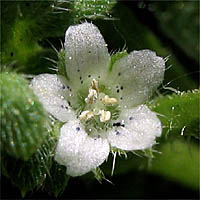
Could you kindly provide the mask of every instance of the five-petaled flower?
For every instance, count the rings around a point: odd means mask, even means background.
[[[78,25],[70,26],[66,32],[65,41],[65,63],[66,77],[54,74],[42,74],[35,77],[31,82],[31,86],[47,111],[57,119],[65,123],[61,128],[58,142],[55,153],[55,160],[59,163],[67,167],[67,174],[74,176],[79,176],[89,172],[103,163],[107,158],[112,148],[120,149],[125,151],[142,150],[150,148],[156,143],[155,138],[161,135],[162,130],[160,121],[154,112],[150,111],[144,103],[149,99],[163,80],[165,68],[165,63],[164,59],[158,56],[153,52],[149,50],[134,51],[117,59],[112,59],[108,52],[107,46],[97,27],[90,23],[85,23]]]

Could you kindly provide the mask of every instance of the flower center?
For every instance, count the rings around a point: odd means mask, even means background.
[[[115,98],[110,97],[99,90],[98,83],[94,78],[91,83],[91,87],[89,88],[89,92],[87,97],[85,98],[86,106],[86,110],[82,111],[80,115],[79,116],[80,120],[85,121],[97,117],[95,116],[99,117],[100,122],[103,123],[104,123],[110,120],[112,116],[111,110],[110,112],[108,109],[108,107],[116,105],[118,102],[119,101]]]

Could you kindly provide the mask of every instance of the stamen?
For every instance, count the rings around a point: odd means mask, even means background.
[[[112,104],[116,104],[118,102],[116,98],[111,98],[107,95],[102,99],[104,100],[102,100],[104,104],[108,105]]]
[[[99,93],[98,83],[99,82],[94,79],[93,78],[91,85],[91,86],[89,89],[89,93],[87,97],[86,99],[85,97],[85,102],[88,104],[95,104],[86,106],[90,109],[81,112],[80,117],[79,115],[80,120],[88,120],[93,117],[95,116],[99,116],[100,122],[105,122],[110,120],[111,118],[111,112],[109,111],[104,110],[101,108],[105,108],[105,105],[112,105],[118,103],[118,100],[115,98],[111,98],[103,93]]]
[[[80,120],[87,120],[93,117],[94,117],[94,113],[92,111],[86,110],[87,111],[83,111],[80,115],[80,117],[79,115]]]
[[[99,93],[98,82],[98,80],[97,82],[94,78],[92,81],[92,89],[96,90],[97,92],[98,93]]]
[[[89,97],[85,98],[85,102],[89,104],[92,104],[96,102],[98,95],[97,96],[97,91],[91,88],[90,87],[88,96]]]
[[[106,111],[102,110],[100,112],[100,120],[101,122],[105,122],[109,120],[110,120],[111,116],[111,115],[110,111]]]

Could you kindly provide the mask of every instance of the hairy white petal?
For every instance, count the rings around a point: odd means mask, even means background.
[[[80,88],[80,85],[86,83],[90,84],[91,80],[95,78],[98,80],[104,73],[108,68],[110,57],[108,51],[107,46],[100,32],[96,26],[90,23],[84,23],[74,26],[70,26],[66,32],[65,39],[66,63],[66,70],[74,89],[76,88]]]
[[[63,96],[67,93],[68,93],[68,89],[67,86],[62,83],[61,82],[58,76],[54,74],[41,74],[32,79],[30,86],[33,90],[35,94],[36,94],[46,110],[56,118],[63,122],[66,122],[67,120],[74,119],[75,116],[73,112],[66,101]]]
[[[55,160],[59,163],[67,167],[67,174],[73,176],[80,176],[94,169],[103,163],[106,158],[108,157],[109,153],[109,145],[107,139],[97,138],[93,138],[89,137],[81,126],[79,121],[70,121],[64,125],[61,129],[59,139],[55,153]]]
[[[113,70],[110,75],[110,86],[113,88],[111,89],[116,91],[116,94],[120,101],[120,103],[123,107],[128,108],[139,105],[145,102],[152,94],[162,82],[164,77],[165,66],[165,62],[163,58],[157,56],[155,52],[148,50],[142,50],[140,51],[133,51],[128,55],[122,58],[115,63],[113,67]]]
[[[156,140],[155,142],[156,137],[160,136],[162,131],[161,124],[160,120],[157,117],[155,113],[151,111],[148,107],[144,105],[141,105],[133,109],[131,109],[123,110],[118,120],[116,121],[121,123],[121,126],[118,126],[114,129],[108,133],[108,139],[111,145],[111,146],[116,147],[120,149],[127,150],[140,150],[152,147],[156,142]]]

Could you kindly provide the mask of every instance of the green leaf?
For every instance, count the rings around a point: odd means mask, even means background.
[[[46,179],[43,185],[44,185],[45,189],[50,194],[55,196],[56,197],[60,196],[62,194],[66,187],[70,178],[71,177],[66,174],[66,167],[64,166],[59,165],[56,161],[53,161],[52,168],[51,166],[50,174],[48,174]]]
[[[184,185],[195,189],[199,189],[199,149],[197,145],[186,141],[176,140],[175,140],[170,143],[163,144],[159,150],[162,153],[157,155],[155,159],[153,159],[152,163],[152,167],[150,168],[150,172],[164,176],[165,178],[169,180],[178,182]]]
[[[10,155],[14,156],[16,158],[27,160],[37,149],[42,143],[47,133],[46,127],[48,123],[48,117],[41,104],[33,93],[33,91],[29,88],[28,83],[23,77],[14,73],[1,73],[0,85],[1,91],[0,101],[1,131],[1,149],[6,151]]]
[[[19,188],[23,197],[25,196],[28,191],[32,191],[36,186],[38,187],[42,184],[46,177],[49,172],[49,169],[51,165],[51,151],[49,151],[48,144],[44,144],[28,161],[25,161],[14,159],[4,152],[1,153],[1,163],[2,173],[6,176],[11,179],[11,182]]]
[[[200,91],[198,90],[194,90],[192,91],[184,92],[180,92],[177,94],[162,96],[155,99],[148,105],[151,109],[159,114],[158,116],[161,120],[164,132],[163,136],[168,136],[173,138],[179,136],[192,136],[198,139],[199,139],[199,123],[200,117],[199,113]]]
[[[76,23],[83,19],[87,18],[92,20],[97,19],[111,20],[112,19],[112,15],[110,14],[111,10],[116,3],[116,0],[77,0],[75,1],[73,1],[71,8],[75,19],[78,18],[75,21]]]
[[[51,130],[48,131],[48,135],[46,136],[44,141],[40,148],[38,148],[36,152],[28,159],[30,160],[25,161],[18,159],[16,159],[7,154],[5,151],[1,151],[1,170],[3,174],[4,175],[11,179],[11,182],[19,188],[23,197],[25,196],[28,191],[33,191],[33,189],[38,188],[42,185],[46,177],[50,176],[50,171],[52,164],[54,156],[54,152],[61,124],[57,122],[53,125]]]

